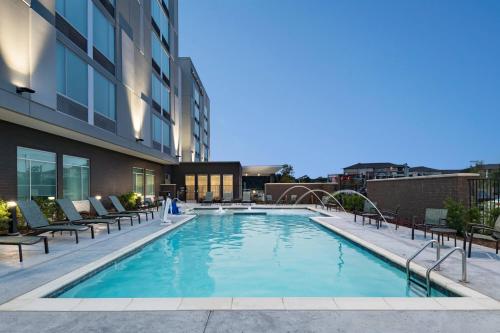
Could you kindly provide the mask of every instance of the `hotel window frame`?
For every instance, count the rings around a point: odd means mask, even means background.
[[[63,17],[65,21],[69,24],[84,37],[87,39],[88,37],[88,29],[89,31],[87,15],[88,7],[88,0],[56,0],[55,9],[56,13]],[[67,7],[66,6],[68,3],[75,4],[79,2],[86,8],[81,10],[77,12],[81,12],[83,16],[83,21],[84,27],[77,26],[75,22],[70,18],[66,12]],[[64,13],[60,11],[62,5],[65,7],[63,8]]]
[[[56,43],[56,93],[74,102],[87,108],[89,103],[88,98],[88,81],[88,64],[79,56],[58,40]],[[80,82],[85,77],[85,84],[77,87],[86,90],[79,92],[82,96],[71,95],[68,91],[68,82]],[[75,74],[74,70],[76,62],[85,67],[83,71],[83,78],[81,73],[76,73],[75,78],[68,77],[70,73]],[[72,58],[77,61],[70,66],[68,64]],[[62,86],[64,86],[64,91],[61,91]],[[58,82],[62,79],[65,82]],[[80,96],[81,97],[85,100],[80,100]],[[63,60],[61,63],[61,55]],[[60,73],[61,69],[63,73]]]
[[[82,200],[86,200],[90,193],[90,182],[91,184],[90,178],[91,174],[90,173],[91,168],[90,163],[90,159],[82,157],[75,156],[63,154],[62,156],[63,176],[63,197],[68,198],[73,201]],[[66,169],[68,166],[71,168],[75,167],[80,168],[80,194],[78,198],[69,196],[66,192],[68,191],[66,187],[67,183],[66,174]],[[66,161],[66,157],[75,160],[84,160],[88,163],[85,165],[72,164],[72,163]],[[82,170],[87,169],[87,175],[86,194],[84,194],[84,187],[82,175]]]
[[[145,187],[145,172],[144,168],[134,167],[132,169],[132,190],[133,192],[138,194],[142,197],[144,195]],[[137,183],[138,178],[139,179],[143,182],[139,189],[139,187]]]
[[[144,172],[144,197],[148,197],[155,196],[155,183],[156,179],[154,170],[145,169]],[[151,183],[153,184],[148,184],[148,179],[152,179],[147,176],[152,177],[153,182]]]
[[[54,169],[49,171],[54,173],[53,177],[54,183],[49,185],[43,185],[43,182],[34,186],[41,187],[46,186],[51,187],[53,191],[49,195],[39,196],[36,197],[57,197],[57,154],[53,152],[30,148],[21,146],[17,146],[16,151],[16,167],[17,199],[20,200],[30,200],[34,198],[33,193],[33,180],[32,163],[35,162],[42,164],[53,165]],[[20,185],[20,161],[23,161],[29,163],[25,171],[28,173],[28,185]],[[20,197],[20,193],[24,191],[20,191],[20,186],[28,186],[28,197]],[[20,152],[25,151],[27,156],[29,156],[28,152],[29,153],[38,154],[38,158],[20,157]],[[42,159],[44,154],[46,157],[50,156],[52,160],[46,159]]]
[[[155,114],[153,114],[152,123],[152,140],[157,143],[161,145],[162,143],[163,136],[162,135],[162,130],[163,122],[160,117]],[[158,124],[159,128],[158,129],[156,127]],[[157,131],[159,129],[159,134]]]
[[[104,75],[95,69],[94,70],[93,96],[94,102],[94,112],[96,112],[100,115],[116,122],[116,88],[115,84]],[[112,115],[104,113],[95,107],[98,105],[96,98],[97,98],[96,90],[100,93],[101,89],[97,89],[98,85],[96,84],[98,79],[103,79],[103,81],[106,85],[108,97],[107,104],[108,112],[111,111]]]
[[[112,22],[110,22],[104,13],[93,3],[93,46],[112,63],[115,64],[116,51],[115,47],[116,37],[115,28]],[[103,36],[103,28],[107,29],[106,30],[106,41],[105,45],[108,50],[104,50],[95,43],[99,40],[96,36]],[[100,22],[104,23],[104,27],[96,27],[96,24]]]

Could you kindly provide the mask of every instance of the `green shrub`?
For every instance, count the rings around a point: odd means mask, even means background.
[[[6,230],[8,226],[8,222],[10,218],[10,214],[8,210],[7,202],[0,200],[0,230]]]
[[[135,210],[140,200],[140,196],[139,196],[134,192],[129,192],[119,196],[119,199],[122,204],[126,210]]]
[[[64,220],[64,215],[62,211],[57,204],[55,200],[52,200],[45,197],[36,197],[33,199],[40,208],[40,209],[45,216],[49,221],[59,221]]]
[[[487,224],[493,228],[497,219],[499,215],[500,217],[500,207],[493,207],[495,208],[491,208],[488,212],[488,215]]]
[[[341,196],[342,201],[342,204],[347,211],[362,211],[364,206],[364,201],[366,200],[362,197],[358,195],[349,194],[345,194]]]
[[[466,217],[467,211],[463,204],[452,199],[448,197],[444,203],[445,208],[448,209],[448,214],[447,216],[448,224],[451,228],[455,229],[459,232],[463,231],[466,221]]]
[[[459,234],[462,234],[464,229],[467,224],[476,223],[480,223],[481,213],[479,208],[475,207],[468,209],[461,203],[454,200],[450,198],[447,198],[444,203],[445,208],[448,209],[448,216],[447,214],[448,225],[452,228],[457,230]]]

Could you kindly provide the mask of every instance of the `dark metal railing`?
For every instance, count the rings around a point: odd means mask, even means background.
[[[486,178],[484,179],[469,179],[469,208],[478,208],[480,212],[480,223],[488,225],[500,209],[500,180],[496,179],[490,179]]]

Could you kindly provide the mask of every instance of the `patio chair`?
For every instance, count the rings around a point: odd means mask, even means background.
[[[399,226],[399,212],[400,206],[399,206],[394,210],[382,210],[381,212],[384,219],[388,222],[395,224],[395,229],[397,230]]]
[[[448,210],[446,209],[426,208],[425,213],[424,221],[420,223],[416,223],[414,216],[412,223],[412,241],[414,238],[414,233],[415,229],[423,229],[424,233],[424,238],[426,238],[427,231],[431,231],[432,227],[433,228],[447,227],[447,216]]]
[[[243,194],[242,203],[245,204],[251,204],[252,202],[250,196],[250,191],[244,191]]]
[[[290,202],[288,203],[293,204],[297,201],[297,196],[296,194],[292,194],[291,196],[290,194]]]
[[[224,192],[223,194],[222,203],[225,204],[223,203],[227,203],[229,204],[233,202],[233,196],[232,192]]]
[[[100,218],[115,218],[119,219],[124,218],[129,218],[131,223],[131,226],[133,226],[133,217],[137,216],[136,214],[116,213],[109,213],[103,205],[102,202],[95,197],[88,197],[88,199],[90,203]],[[139,224],[140,222],[140,217],[139,219]]]
[[[375,208],[376,205],[377,207],[377,202],[373,202],[371,203],[367,200],[365,200],[363,205],[363,209],[362,211],[358,211],[354,210],[354,219],[355,223],[357,220],[357,216],[362,216],[362,224],[364,225],[365,221],[365,217],[369,219],[369,223],[371,224],[371,219],[375,219],[376,220],[379,215]],[[377,222],[377,229],[379,226],[379,222]]]
[[[212,205],[210,204],[212,204],[214,200],[213,199],[213,193],[211,192],[206,192],[205,198],[203,199],[202,204]]]
[[[45,254],[49,253],[48,241],[46,236],[0,236],[0,245],[14,245],[18,246],[19,256],[19,261],[23,263],[22,245],[33,245],[43,240],[44,244]]]
[[[88,219],[84,219],[80,214],[75,207],[73,203],[70,199],[65,198],[63,199],[57,199],[56,201],[59,206],[70,223],[76,225],[85,225],[102,224],[106,224],[107,228],[107,233],[110,234],[110,224],[118,223],[118,229],[121,230],[120,220],[115,218],[109,219],[100,218],[94,219],[92,218]]]
[[[146,222],[148,219],[148,214],[151,214],[152,219],[154,219],[154,213],[153,211],[145,210],[126,210],[123,206],[120,201],[116,196],[112,195],[113,196],[109,196],[109,198],[112,204],[119,214],[135,214],[138,218],[140,224],[140,214],[145,214],[146,218]]]
[[[472,243],[474,238],[483,240],[494,241],[496,244],[496,254],[500,253],[499,252],[500,230],[500,216],[498,216],[493,227],[488,226],[480,224],[469,224],[466,228],[464,240],[464,250],[465,248],[465,239],[467,239],[469,243],[468,253],[468,257],[471,258]],[[477,231],[485,231],[489,233],[474,233]]]
[[[48,232],[52,232],[53,233],[59,231],[66,231],[75,232],[76,243],[78,244],[79,240],[78,233],[80,231],[85,231],[89,229],[91,230],[91,237],[94,238],[94,231],[93,226],[73,225],[65,223],[66,224],[53,224],[51,225],[47,219],[43,214],[37,204],[32,200],[26,201],[19,201],[18,206],[28,226],[32,230],[37,234]]]

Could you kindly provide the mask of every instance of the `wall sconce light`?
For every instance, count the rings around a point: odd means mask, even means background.
[[[142,142],[145,140],[141,138],[137,138],[134,140],[138,143]]]
[[[15,201],[10,201],[6,203],[11,217],[9,221],[8,231],[8,235],[15,236],[15,235],[19,235],[19,233],[17,229],[17,212],[16,208],[17,204]]]
[[[31,94],[36,92],[36,91],[30,88],[26,87],[22,87],[16,86],[16,92],[17,94],[21,94],[25,92]]]
[[[95,197],[97,200],[101,200],[102,197],[100,195],[96,195]]]

